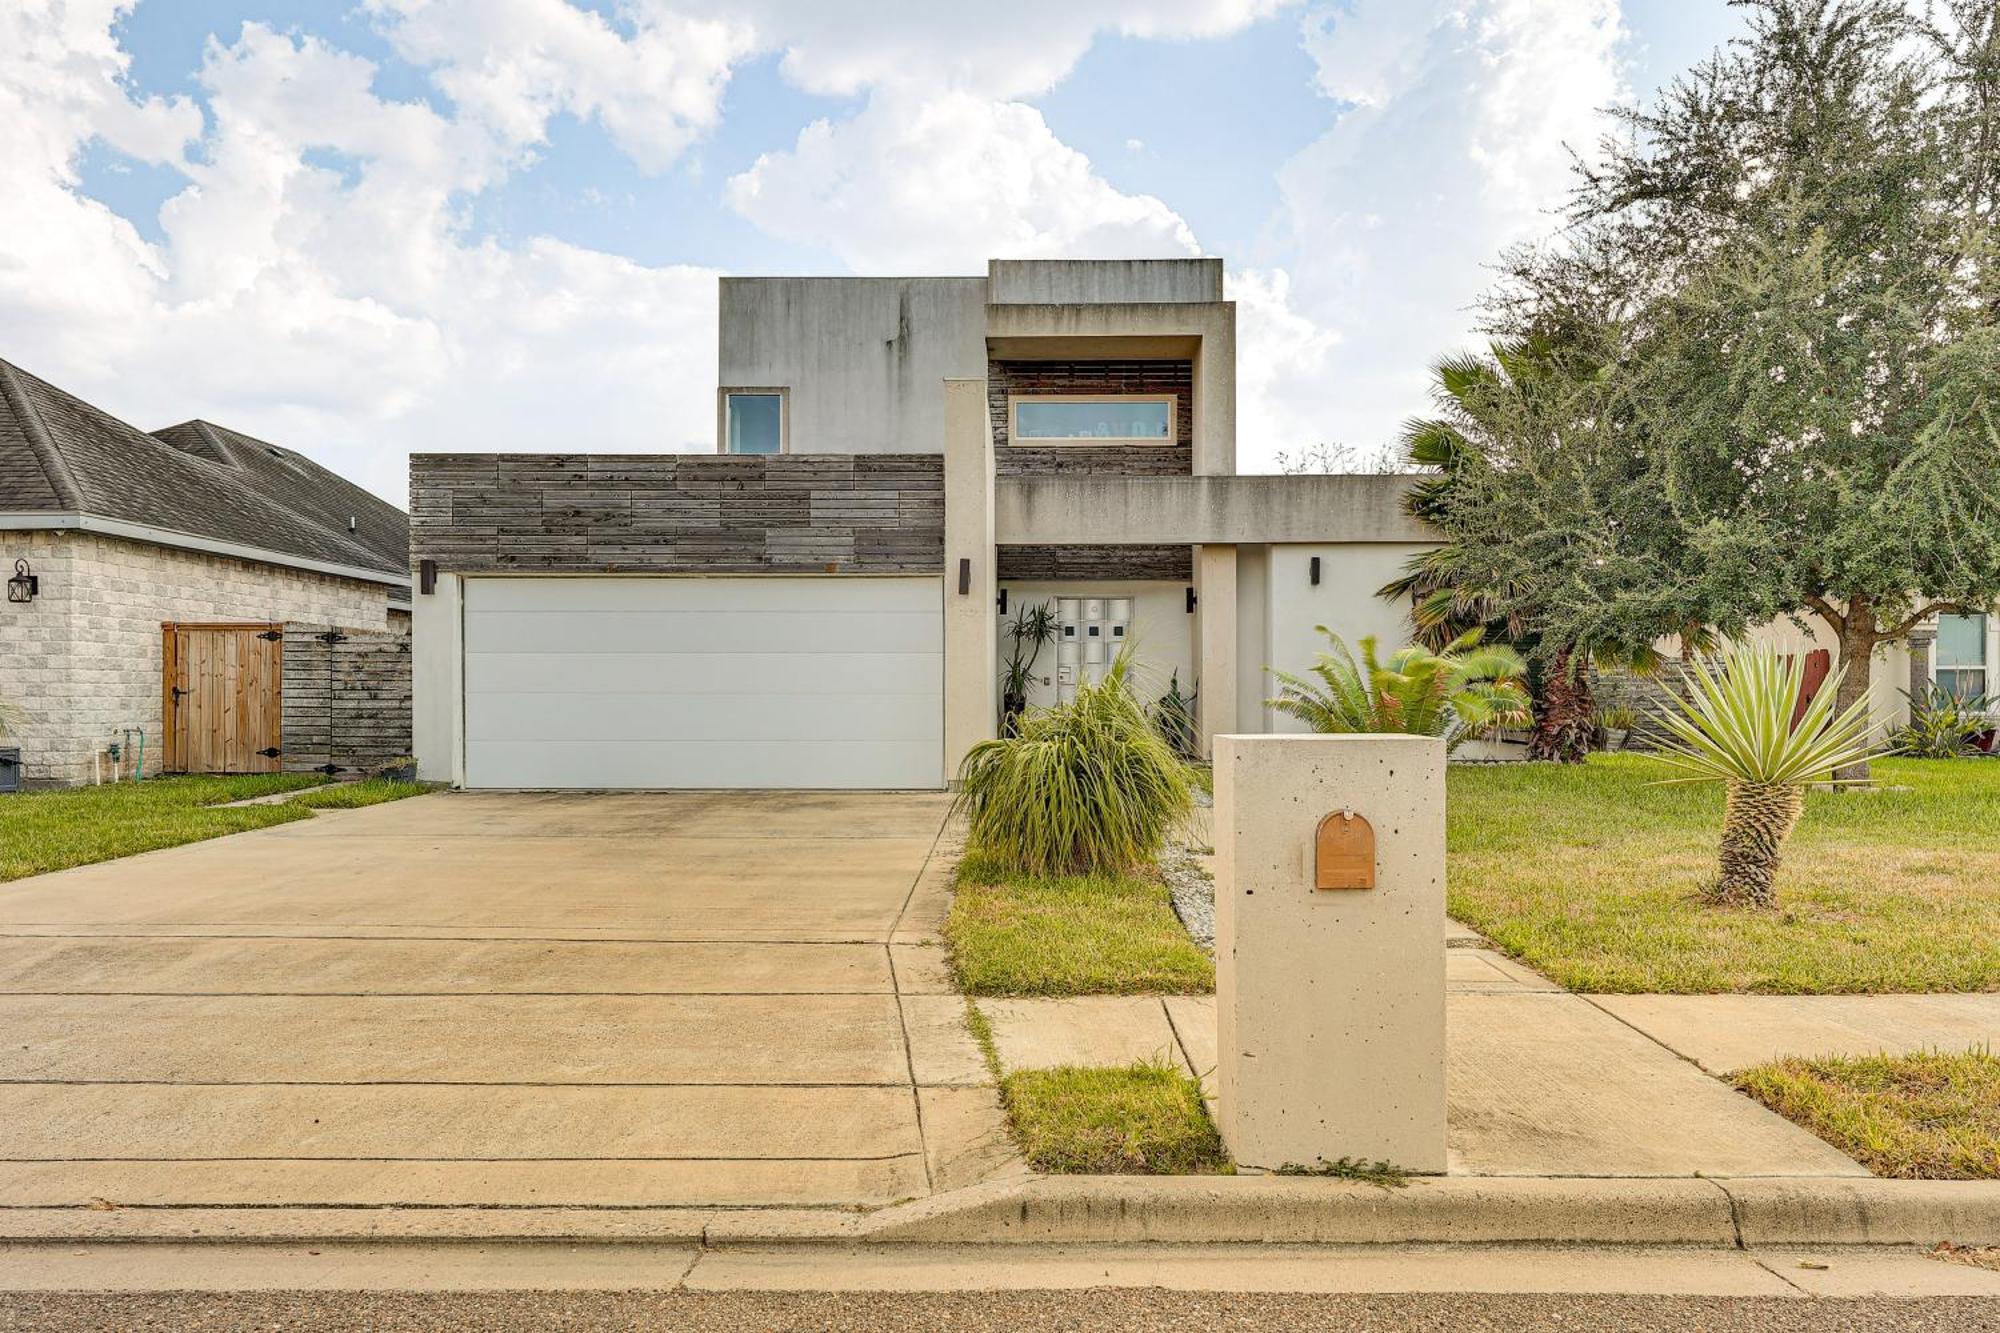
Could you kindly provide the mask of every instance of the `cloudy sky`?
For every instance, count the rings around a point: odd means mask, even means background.
[[[1223,255],[1241,324],[1239,456],[1246,472],[1321,441],[1373,452],[1423,400],[1425,363],[1468,340],[1469,310],[1500,247],[1544,230],[1566,184],[1567,148],[1593,142],[1603,105],[1640,98],[1738,29],[1720,0],[395,0],[4,0],[0,29],[0,355],[149,429],[201,415],[303,450],[400,503],[410,449],[682,450],[712,448],[717,274],[981,273],[987,257]]]

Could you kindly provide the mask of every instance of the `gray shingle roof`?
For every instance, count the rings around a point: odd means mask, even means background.
[[[0,360],[0,512],[80,512],[268,550],[273,553],[365,568],[408,578],[408,517],[402,511],[297,453],[203,421],[190,421],[150,435]]]

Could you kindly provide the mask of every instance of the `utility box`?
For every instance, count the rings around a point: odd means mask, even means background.
[[[1412,1172],[1440,1173],[1446,1168],[1445,925],[1445,755],[1441,740],[1385,735],[1222,735],[1214,743],[1219,1129],[1236,1162],[1271,1170],[1348,1159],[1384,1160]]]

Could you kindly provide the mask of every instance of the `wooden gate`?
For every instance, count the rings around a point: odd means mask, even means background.
[[[259,773],[280,771],[283,634],[279,624],[197,624],[169,622],[163,624],[163,696],[164,742],[163,771],[186,773]]]

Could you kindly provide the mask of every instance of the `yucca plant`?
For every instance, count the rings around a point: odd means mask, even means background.
[[[1359,664],[1341,637],[1323,625],[1315,628],[1328,639],[1331,652],[1321,652],[1306,676],[1272,669],[1282,688],[1268,705],[1322,733],[1392,733],[1443,737],[1449,753],[1469,738],[1503,727],[1528,725],[1531,718],[1525,663],[1511,648],[1481,645],[1482,629],[1463,632],[1437,652],[1418,643],[1399,649],[1383,663],[1374,636],[1360,637],[1361,659]]]
[[[1118,873],[1150,861],[1170,831],[1192,813],[1193,792],[1191,772],[1154,727],[1129,689],[1130,660],[1121,653],[1100,685],[1079,685],[1072,700],[1022,714],[1012,735],[979,743],[969,752],[959,770],[960,806],[969,816],[968,851],[989,855],[1011,868],[1033,874]]]
[[[1836,783],[1835,770],[1865,761],[1877,753],[1869,738],[1870,720],[1866,696],[1836,716],[1834,709],[1842,672],[1835,670],[1792,724],[1805,677],[1803,660],[1766,648],[1726,650],[1719,671],[1697,658],[1684,673],[1687,691],[1656,719],[1674,738],[1661,746],[1661,757],[1690,775],[1663,780],[1664,785],[1715,782],[1728,785],[1717,878],[1705,891],[1705,899],[1717,905],[1776,906],[1775,876],[1782,847],[1803,814],[1805,789],[1813,783]]]

